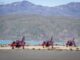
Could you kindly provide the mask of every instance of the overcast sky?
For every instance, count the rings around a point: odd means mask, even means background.
[[[53,7],[51,6],[56,6],[66,4],[72,2],[80,2],[80,0],[26,0],[29,1],[35,4],[39,5],[48,6]],[[5,4],[14,2],[19,1],[23,1],[21,0],[0,0],[0,4]]]

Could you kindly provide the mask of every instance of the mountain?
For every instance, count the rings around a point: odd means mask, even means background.
[[[23,36],[27,37],[26,38],[26,40],[47,40],[51,38],[52,35],[53,37],[53,39],[57,41],[61,41],[68,40],[67,38],[71,37],[75,37],[76,39],[76,43],[77,41],[80,45],[80,4],[79,2],[74,2],[59,6],[53,7],[49,7],[36,5],[31,3],[32,2],[25,1],[21,1],[23,2],[15,2],[10,4],[0,5],[0,16],[1,14],[0,19],[0,41],[1,39],[4,40],[14,40],[19,39]],[[59,40],[59,39],[63,39],[64,40]],[[79,17],[79,18],[75,18],[75,17]]]
[[[42,6],[33,4],[33,3],[26,1],[22,1],[20,2],[15,2],[10,4],[0,5],[0,15],[8,14],[15,13],[21,13],[25,14],[23,13],[28,14],[34,14],[45,15],[49,16],[47,15],[51,16],[49,15],[54,16],[68,16],[79,17],[80,15],[80,2],[73,2],[63,5],[52,7]]]

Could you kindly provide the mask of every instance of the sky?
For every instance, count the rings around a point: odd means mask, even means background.
[[[61,5],[66,4],[72,2],[80,2],[80,0],[26,0],[28,1],[38,5],[46,6],[50,6],[51,7]],[[23,0],[0,0],[0,4],[6,4],[14,2],[18,1],[16,2],[21,1]]]

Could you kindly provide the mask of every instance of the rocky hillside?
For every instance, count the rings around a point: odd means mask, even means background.
[[[74,37],[79,38],[80,36],[80,19],[78,18],[61,17],[46,16],[38,15],[31,15],[21,14],[23,15],[17,14],[9,14],[11,15],[0,16],[0,39],[8,39],[12,40],[10,39],[15,39],[19,38],[24,35],[25,37],[26,35],[26,39],[36,39],[41,40],[50,38],[52,36],[55,38],[53,39],[64,38],[62,39],[69,37]]]

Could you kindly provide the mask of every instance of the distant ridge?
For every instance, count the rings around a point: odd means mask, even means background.
[[[75,17],[79,17],[80,15],[80,2],[73,2],[63,5],[52,7],[42,6],[36,5],[28,1],[23,0],[25,1],[15,2],[10,4],[0,5],[0,15],[2,15],[14,13],[19,13],[32,14],[37,14],[51,16],[64,16]]]

